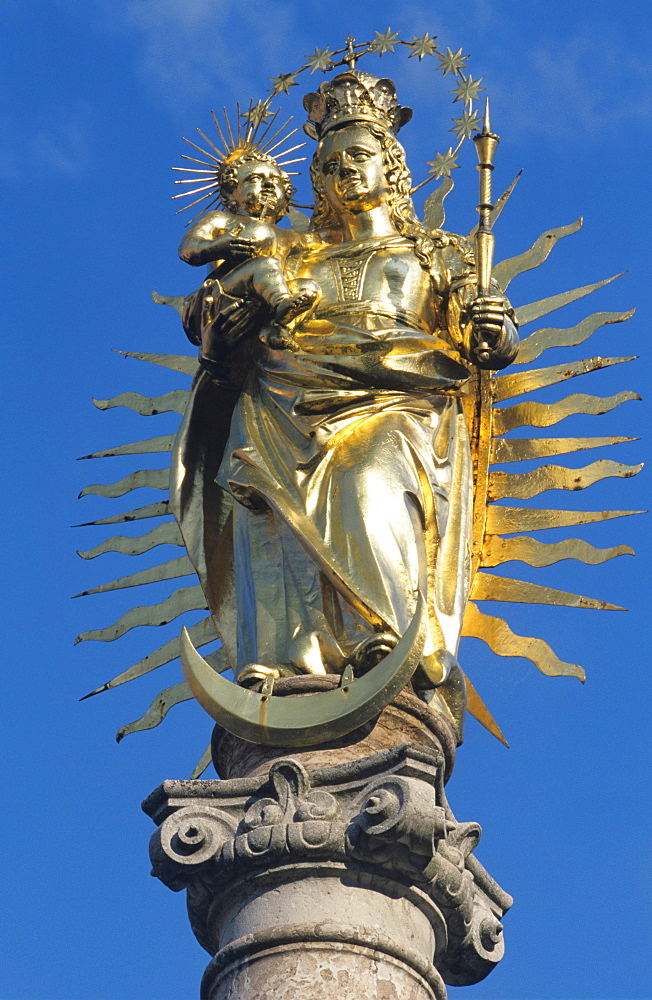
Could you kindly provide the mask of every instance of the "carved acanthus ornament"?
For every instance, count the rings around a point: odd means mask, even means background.
[[[472,854],[482,833],[477,823],[458,823],[447,802],[443,784],[443,755],[406,744],[358,761],[325,768],[309,774],[301,764],[288,757],[274,762],[267,777],[210,781],[167,781],[145,801],[143,808],[160,825],[150,841],[153,873],[175,892],[187,888],[190,919],[195,934],[204,948],[215,955],[220,938],[213,900],[224,900],[260,875],[268,882],[292,880],[292,870],[308,864],[325,875],[343,872],[368,878],[366,884],[401,894],[417,893],[436,927],[438,954],[432,957],[445,982],[460,985],[482,980],[504,954],[501,919],[512,899],[499,887]]]

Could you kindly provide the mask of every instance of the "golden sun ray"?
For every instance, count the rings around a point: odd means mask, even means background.
[[[226,154],[215,145],[198,126],[196,130],[199,134],[211,147],[217,153],[221,160],[223,160]]]
[[[226,126],[230,141],[231,148],[236,147],[236,142],[234,138],[229,118],[226,107],[224,105],[222,109]]]
[[[185,137],[182,137],[184,141],[200,152],[205,156],[207,156],[212,160],[219,166],[221,164],[221,160],[216,157],[212,156],[212,154]],[[202,162],[201,160],[196,162]]]
[[[214,111],[215,110],[211,110],[211,115],[220,139],[222,142],[225,150],[229,148],[229,145],[223,133],[216,115]]]

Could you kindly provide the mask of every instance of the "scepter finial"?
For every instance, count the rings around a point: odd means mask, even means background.
[[[476,263],[478,278],[478,294],[481,296],[490,294],[490,287],[493,264],[494,238],[492,231],[492,214],[493,207],[491,175],[494,168],[493,163],[494,154],[499,142],[499,137],[490,131],[489,101],[486,97],[482,132],[477,132],[473,139],[478,157],[478,168],[480,175],[480,200],[477,207],[480,216],[478,228],[475,239]],[[479,350],[478,358],[483,354]]]
[[[490,97],[486,96],[482,130],[483,134],[490,134],[491,130],[490,123],[489,98]]]
[[[351,70],[355,69],[356,64],[358,57],[354,49],[355,38],[350,33],[345,40],[347,48],[347,53],[345,60]]]

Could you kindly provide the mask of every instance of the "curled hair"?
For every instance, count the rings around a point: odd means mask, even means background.
[[[414,253],[425,270],[431,267],[435,243],[430,233],[422,224],[416,215],[410,193],[412,184],[404,149],[394,135],[373,123],[359,121],[357,124],[364,128],[380,143],[389,191],[387,202],[392,222],[398,233],[414,242]],[[312,225],[314,229],[331,230],[339,228],[339,220],[334,209],[327,199],[320,164],[320,156],[324,140],[319,142],[311,164],[310,172],[315,198],[315,206],[312,218]]]
[[[238,207],[231,195],[238,185],[238,172],[241,165],[245,163],[261,162],[273,165],[276,169],[281,179],[285,206],[282,212],[278,213],[278,218],[285,214],[291,203],[292,198],[296,191],[290,180],[289,176],[280,168],[276,160],[271,156],[262,152],[250,152],[226,162],[219,173],[219,190],[221,206],[228,212],[237,214]]]

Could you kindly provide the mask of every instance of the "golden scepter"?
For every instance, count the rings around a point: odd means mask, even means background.
[[[491,295],[491,280],[493,265],[495,238],[492,228],[491,214],[493,209],[492,196],[492,172],[494,168],[493,157],[500,140],[498,135],[492,133],[490,128],[489,101],[487,96],[485,107],[482,131],[473,137],[479,162],[477,168],[480,174],[479,183],[480,199],[477,209],[479,213],[479,222],[475,238],[476,265],[478,282],[478,296],[482,297]],[[480,361],[487,361],[491,352],[491,345],[483,342],[478,345],[475,353]]]

